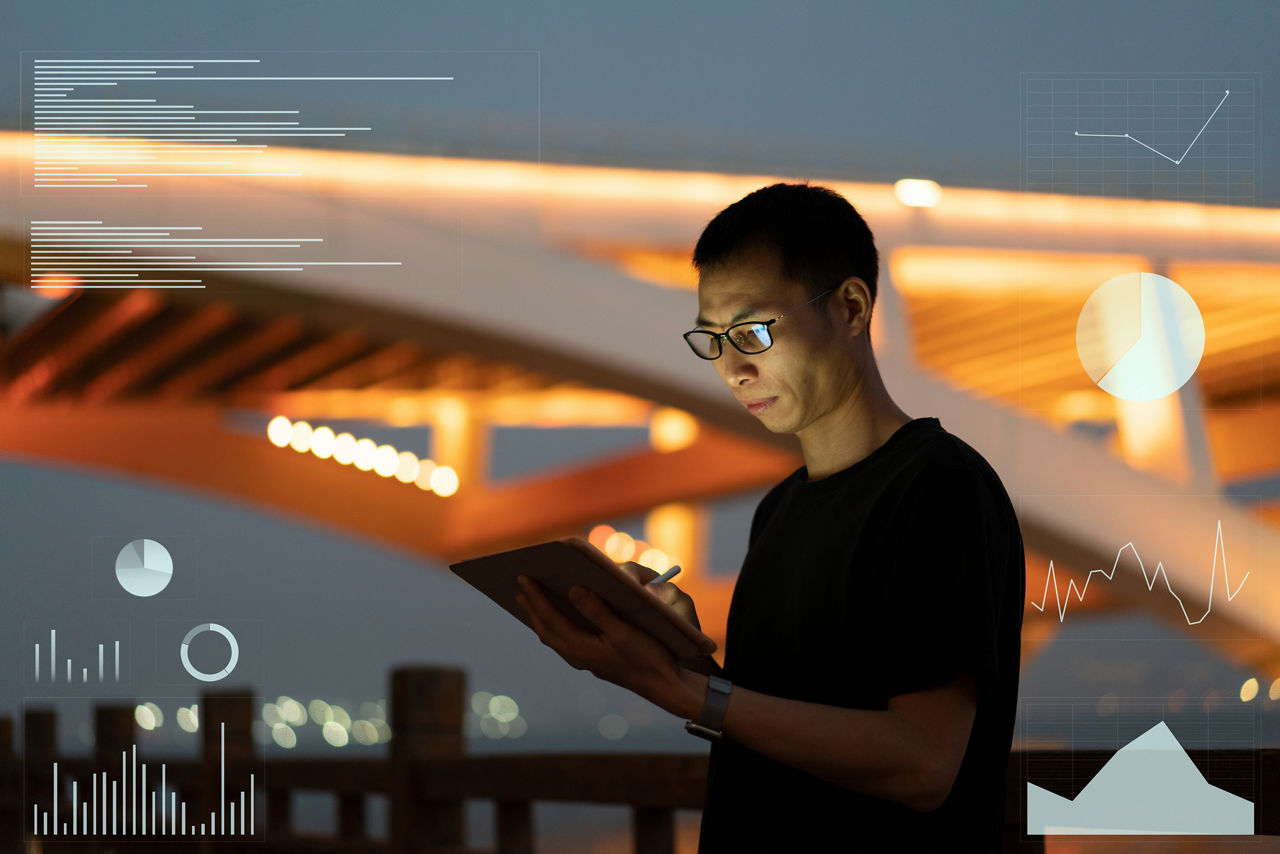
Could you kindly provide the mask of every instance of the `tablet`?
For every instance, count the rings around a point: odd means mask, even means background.
[[[569,601],[567,593],[573,586],[580,585],[600,596],[619,616],[648,632],[664,644],[680,660],[696,659],[715,650],[716,643],[665,603],[643,589],[642,585],[604,553],[580,538],[570,537],[467,560],[450,565],[452,571],[532,629],[532,624],[515,597],[521,592],[516,577],[522,574],[539,582],[551,603],[582,629],[596,634],[600,630]]]

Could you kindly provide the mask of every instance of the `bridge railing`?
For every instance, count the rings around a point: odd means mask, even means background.
[[[271,758],[265,773],[265,834],[252,841],[229,838],[173,839],[146,837],[146,850],[155,854],[180,851],[310,854],[404,854],[425,852],[529,854],[537,849],[533,813],[535,803],[557,802],[629,806],[634,850],[640,854],[674,854],[676,847],[675,811],[702,809],[707,770],[705,755],[648,753],[467,755],[463,727],[465,675],[454,668],[403,668],[392,673],[391,708],[393,736],[387,758]],[[94,714],[95,745],[93,758],[59,758],[56,743],[56,717],[53,711],[29,709],[24,714],[24,756],[14,753],[13,720],[0,719],[0,849],[11,850],[15,840],[26,840],[26,851],[108,852],[142,836],[122,834],[91,844],[44,834],[37,846],[29,793],[50,793],[54,760],[64,779],[88,780],[97,769],[116,767],[135,739],[134,705],[99,705]],[[244,771],[262,767],[249,738],[254,706],[250,698],[212,693],[200,699],[200,720],[226,722],[225,753],[221,732],[203,724],[201,758],[165,762],[167,784],[203,805],[205,814],[216,807],[220,774],[242,780]],[[1255,802],[1255,833],[1280,836],[1280,750],[1191,751],[1187,752],[1208,782]],[[1012,754],[1008,770],[1005,852],[1044,851],[1044,837],[1026,837],[1024,830],[1026,768],[1034,766],[1036,779],[1088,781],[1111,756],[1106,751],[1036,751]],[[296,831],[292,809],[294,793],[324,793],[334,798],[336,822],[329,836]],[[465,803],[479,800],[494,803],[493,849],[467,847]],[[375,839],[368,822],[370,797],[384,797],[389,807],[388,835]]]

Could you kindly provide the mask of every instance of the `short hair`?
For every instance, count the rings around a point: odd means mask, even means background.
[[[837,192],[819,185],[777,183],[754,191],[720,211],[706,226],[694,248],[693,263],[698,271],[732,262],[738,253],[759,244],[772,245],[779,253],[783,275],[804,285],[811,298],[854,275],[866,283],[873,305],[876,297],[879,260],[872,233],[865,221],[850,202]]]

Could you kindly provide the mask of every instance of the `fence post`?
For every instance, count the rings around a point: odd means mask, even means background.
[[[664,807],[637,807],[632,809],[633,823],[633,835],[635,851],[650,854],[675,854],[675,835],[673,809]]]
[[[31,819],[27,811],[31,804],[39,802],[44,810],[49,810],[52,780],[52,763],[57,759],[57,721],[56,712],[50,709],[25,709],[23,720],[24,789],[26,793],[26,802],[19,805],[20,817],[23,826],[29,828]],[[29,829],[23,837],[29,839],[37,835],[35,829]]]
[[[23,820],[22,783],[20,777],[20,767],[14,749],[14,722],[12,718],[0,718],[0,797],[8,805],[0,806],[0,840],[6,844],[19,842],[23,833]]]
[[[456,668],[432,667],[406,667],[393,670],[391,682],[391,820],[390,849],[397,854],[410,854],[424,850],[440,851],[455,848],[462,850],[465,843],[464,803],[459,799],[428,800],[419,797],[415,783],[431,773],[432,758],[461,757],[465,752],[462,719],[465,690],[465,672]]]

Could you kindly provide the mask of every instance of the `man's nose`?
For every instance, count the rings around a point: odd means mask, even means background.
[[[726,343],[719,361],[722,376],[730,387],[740,386],[754,379],[758,374],[756,366],[749,357],[741,353],[737,349]]]

